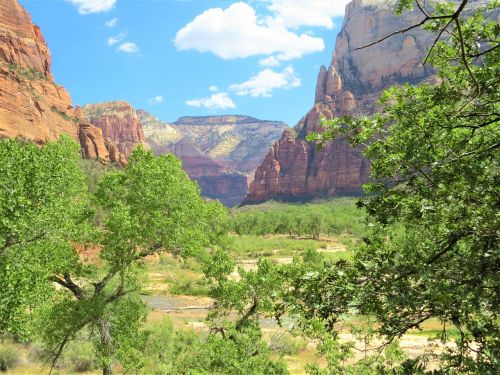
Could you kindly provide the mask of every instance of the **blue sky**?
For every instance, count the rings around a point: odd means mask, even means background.
[[[242,114],[264,119],[284,121],[293,126],[313,104],[316,79],[320,64],[329,64],[347,0],[279,0],[225,1],[197,0],[19,0],[31,14],[34,22],[40,26],[52,53],[52,67],[56,81],[68,89],[75,104],[114,100],[127,100],[136,108],[143,108],[165,121],[175,121],[178,117],[187,115]]]

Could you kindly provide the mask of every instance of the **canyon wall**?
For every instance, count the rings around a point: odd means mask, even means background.
[[[361,150],[350,147],[342,137],[330,142],[323,150],[317,150],[314,143],[304,140],[309,132],[321,132],[320,118],[330,119],[346,115],[372,114],[376,109],[376,102],[383,90],[393,85],[406,83],[417,84],[430,78],[434,72],[431,68],[422,66],[422,61],[433,38],[431,34],[417,28],[405,34],[398,34],[382,42],[366,48],[358,49],[391,33],[416,23],[423,18],[419,11],[408,12],[399,17],[393,14],[395,0],[354,0],[347,5],[342,28],[337,37],[331,63],[328,68],[322,66],[318,75],[314,106],[299,122],[293,130],[285,130],[280,140],[273,145],[261,165],[257,168],[254,179],[244,200],[244,204],[252,204],[269,200],[300,201],[333,196],[362,194],[362,185],[367,182],[369,174],[369,162],[363,158]]]
[[[271,145],[279,139],[283,131],[289,127],[285,122],[262,120],[248,116],[234,115],[225,115],[223,116],[182,117],[172,124],[173,128],[177,130],[198,147],[211,158],[240,172],[254,176],[255,169],[259,166]]]
[[[106,142],[106,146],[109,151],[111,161],[120,164],[126,163],[130,155],[135,147],[140,144],[145,145],[144,131],[140,123],[135,109],[126,101],[114,101],[86,105],[82,107],[82,112],[86,120],[101,131]]]
[[[67,134],[82,145],[82,155],[91,158],[98,158],[105,162],[109,161],[109,153],[101,130],[87,123],[78,111],[73,108],[71,98],[65,88],[55,83],[52,76],[50,51],[38,26],[34,25],[28,12],[15,0],[0,0],[0,137],[19,138],[27,139],[39,144],[56,139],[63,134]]]
[[[231,207],[239,204],[247,192],[248,186],[248,176],[212,158],[201,149],[203,145],[185,134],[174,125],[163,122],[144,110],[137,110],[140,122],[143,126],[147,145],[158,155],[172,153],[182,160],[183,166],[189,177],[197,181],[204,196],[213,199],[218,199],[227,206]],[[212,128],[206,127],[204,134],[208,137],[217,137]]]

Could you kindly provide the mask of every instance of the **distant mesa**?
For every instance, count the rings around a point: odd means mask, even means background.
[[[270,146],[281,137],[282,132],[289,127],[285,122],[262,120],[247,116],[233,115],[223,116],[182,117],[172,124],[172,127],[181,133],[211,158],[240,172],[253,175],[254,171],[262,161]]]
[[[287,124],[281,122],[260,120],[248,116],[230,115],[224,116],[182,117],[173,123],[165,123],[143,110],[137,110],[139,120],[143,127],[146,141],[150,148],[157,154],[173,153],[183,161],[183,166],[190,177],[198,182],[204,196],[214,199],[218,199],[227,206],[233,206],[239,204],[247,193],[250,177],[261,162],[270,146],[280,137]]]

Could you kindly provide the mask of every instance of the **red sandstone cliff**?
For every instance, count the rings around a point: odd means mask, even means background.
[[[42,144],[49,140],[55,140],[62,134],[67,134],[82,144],[82,154],[87,157],[109,161],[109,156],[101,130],[86,123],[78,112],[74,110],[69,93],[61,86],[57,85],[53,80],[51,69],[51,59],[48,47],[39,28],[33,24],[29,13],[15,0],[0,0],[0,137],[21,137]]]
[[[417,29],[403,35],[398,35],[371,47],[359,50],[357,48],[379,39],[410,24],[416,24],[422,17],[417,10],[397,18],[393,13],[394,1],[378,0],[354,0],[347,5],[343,26],[337,38],[332,60],[328,69],[322,66],[318,76],[314,106],[293,130],[285,130],[281,139],[274,144],[255,174],[255,178],[243,203],[250,204],[272,199],[293,201],[341,195],[354,195],[362,193],[362,185],[367,181],[369,174],[369,162],[363,158],[359,149],[353,149],[341,138],[330,143],[322,150],[317,150],[314,144],[305,140],[307,133],[320,130],[320,117],[329,119],[345,115],[372,114],[375,110],[376,101],[383,90],[395,84],[421,82],[432,74],[431,68],[423,68],[421,62],[428,46],[432,41],[432,35]]]
[[[134,108],[128,103],[124,101],[116,101],[85,105],[82,110],[86,120],[97,128],[101,130],[110,154],[110,160],[120,164],[126,163],[133,149],[139,144],[145,145],[144,132]]]

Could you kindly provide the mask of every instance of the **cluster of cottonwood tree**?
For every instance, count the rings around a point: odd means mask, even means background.
[[[316,203],[312,205],[277,205],[264,209],[254,209],[250,207],[244,210],[236,210],[230,217],[229,230],[239,235],[246,234],[260,235],[277,234],[286,234],[290,236],[309,236],[316,239],[322,234],[327,235],[354,234],[359,236],[363,232],[365,220],[363,213],[352,205],[350,201],[342,200],[334,202]]]

